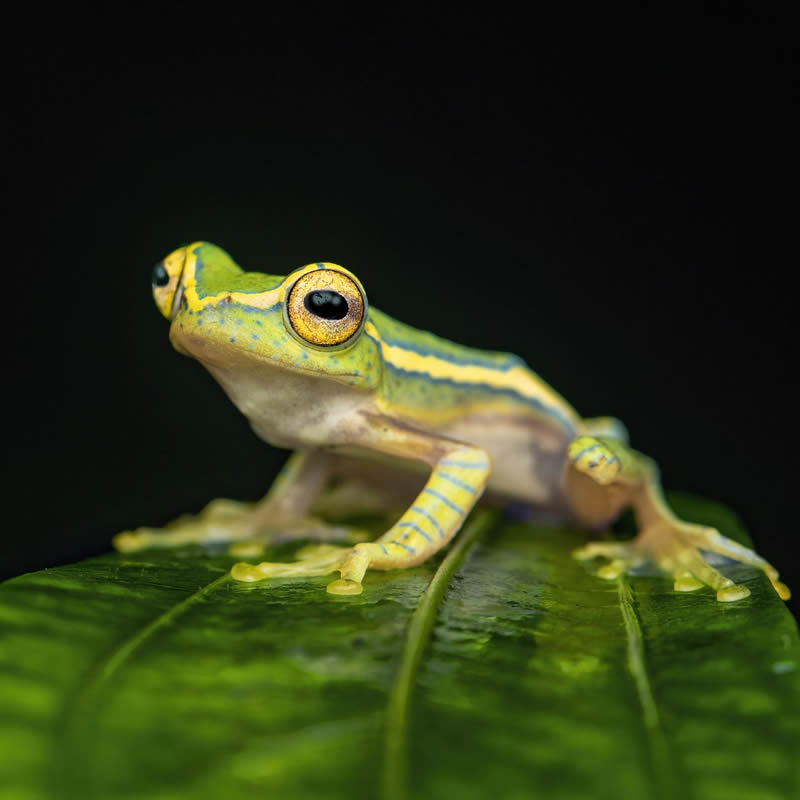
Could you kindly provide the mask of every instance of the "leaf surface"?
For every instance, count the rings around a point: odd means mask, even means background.
[[[226,577],[231,559],[196,549],[109,555],[12,579],[0,587],[0,797],[27,800],[46,798],[231,798],[261,796],[292,798],[532,798],[680,798],[782,800],[800,795],[800,642],[794,620],[761,574],[744,566],[724,564],[725,573],[750,587],[751,598],[729,605],[717,603],[710,590],[678,595],[665,577],[651,573],[605,582],[569,555],[587,536],[574,528],[502,522],[479,513],[460,535],[446,557],[410,570],[368,574],[361,597],[333,597],[323,590],[328,578],[239,584]],[[717,505],[683,496],[671,497],[680,516],[717,527],[732,538],[748,541],[734,515]]]

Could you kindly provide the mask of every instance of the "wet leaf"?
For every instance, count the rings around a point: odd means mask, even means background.
[[[572,528],[506,523],[477,515],[444,558],[411,570],[369,574],[359,598],[326,595],[326,578],[244,585],[226,577],[232,559],[195,549],[110,555],[13,579],[0,586],[0,796],[4,798],[297,798],[626,798],[781,799],[799,796],[797,746],[800,741],[800,643],[795,622],[760,572],[726,563],[725,572],[752,589],[749,599],[728,605],[716,603],[711,590],[676,595],[665,577],[648,573],[605,583],[569,555],[586,537]],[[679,496],[673,502],[683,517],[719,527],[726,535],[747,540],[735,517],[723,507]]]

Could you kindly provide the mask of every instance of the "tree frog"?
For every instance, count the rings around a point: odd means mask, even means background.
[[[243,271],[225,251],[209,243],[197,242],[173,251],[153,270],[152,287],[157,308],[170,322],[170,339],[176,350],[199,361],[213,376],[265,442],[295,451],[262,502],[246,509],[213,503],[201,516],[180,520],[164,532],[143,528],[114,537],[119,550],[226,539],[245,554],[266,528],[299,538],[318,533],[322,523],[310,516],[312,504],[335,477],[357,479],[386,487],[414,485],[413,498],[388,531],[374,541],[308,547],[296,563],[237,563],[230,572],[236,581],[260,581],[276,576],[316,576],[339,572],[326,591],[338,595],[361,594],[366,570],[399,569],[419,564],[449,544],[482,494],[563,514],[593,530],[609,525],[626,507],[634,509],[639,532],[631,542],[591,542],[575,553],[581,559],[605,558],[597,574],[611,580],[629,568],[650,560],[673,577],[675,591],[686,592],[710,585],[719,601],[739,601],[750,593],[706,562],[701,551],[710,551],[762,569],[782,599],[790,597],[776,570],[757,554],[711,528],[679,520],[664,502],[654,461],[629,447],[625,427],[613,418],[584,419],[517,356],[466,347],[410,327],[369,306],[364,286],[350,270],[329,262],[311,263],[282,276]]]

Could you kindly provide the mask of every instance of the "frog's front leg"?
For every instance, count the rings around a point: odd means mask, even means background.
[[[361,594],[363,576],[368,568],[384,570],[410,567],[422,563],[448,543],[457,532],[484,490],[490,471],[490,456],[480,448],[440,438],[400,426],[384,419],[368,418],[371,427],[362,444],[386,454],[421,460],[431,465],[432,473],[421,492],[397,522],[375,542],[360,543],[350,548],[340,548],[338,556],[329,548],[294,564],[264,563],[253,565],[242,563],[234,566],[231,575],[239,581],[256,581],[275,576],[308,576],[325,574],[339,570],[341,577],[328,585],[327,590],[333,594]]]
[[[263,500],[256,504],[240,503],[228,500],[214,500],[199,515],[180,518],[163,529],[143,528],[118,534],[113,541],[114,546],[124,553],[151,547],[172,547],[193,543],[230,542],[232,552],[241,556],[259,554],[266,545],[297,538],[346,539],[351,533],[350,528],[329,525],[309,515],[310,508],[330,477],[332,459],[326,454],[317,450],[296,451],[291,455]]]
[[[610,562],[597,572],[602,577],[612,579],[628,568],[650,560],[673,576],[675,591],[692,591],[707,585],[715,589],[718,601],[727,602],[742,599],[750,594],[749,589],[735,583],[707,563],[700,551],[711,551],[762,569],[781,598],[789,599],[789,589],[779,581],[778,571],[753,551],[722,535],[712,528],[679,520],[668,507],[661,492],[656,465],[650,459],[634,451],[620,441],[605,437],[581,436],[570,445],[565,480],[566,493],[572,509],[579,520],[594,528],[613,520],[623,508],[631,506],[636,514],[639,531],[632,543],[593,542],[575,552],[578,558],[606,557]]]

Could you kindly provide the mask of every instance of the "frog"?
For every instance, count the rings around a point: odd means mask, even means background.
[[[631,447],[625,424],[612,417],[584,418],[517,355],[465,346],[405,324],[369,305],[364,285],[351,270],[331,262],[313,262],[282,275],[243,270],[223,248],[201,240],[174,250],[152,269],[152,293],[157,308],[168,321],[170,342],[179,353],[195,359],[209,372],[265,443],[293,451],[262,501],[249,506],[218,500],[197,516],[181,518],[163,530],[144,528],[120,533],[112,540],[120,552],[223,540],[243,559],[231,566],[231,578],[242,583],[336,575],[326,588],[331,595],[361,595],[368,570],[397,570],[422,564],[451,543],[478,501],[506,503],[565,518],[592,531],[607,529],[624,511],[632,510],[638,531],[632,540],[591,540],[572,554],[596,567],[597,576],[610,581],[648,564],[671,576],[675,592],[690,592],[709,586],[720,603],[739,602],[751,593],[708,562],[708,552],[761,569],[781,599],[791,595],[775,568],[755,552],[711,527],[678,519],[665,500],[656,462]],[[334,485],[356,487],[350,498],[369,498],[370,479],[379,496],[397,486],[411,487],[406,503],[384,534],[373,540],[314,516],[314,506]],[[252,563],[269,543],[318,538],[298,552],[295,561]]]

